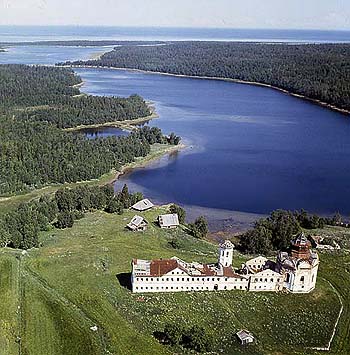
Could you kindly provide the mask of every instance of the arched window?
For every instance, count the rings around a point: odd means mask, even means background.
[[[304,282],[304,276],[301,276],[300,281],[303,282]]]

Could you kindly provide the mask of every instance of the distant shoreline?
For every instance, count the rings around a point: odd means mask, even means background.
[[[78,65],[63,65],[58,67],[73,68],[80,68],[103,69],[136,72],[150,74],[169,76],[175,77],[197,79],[204,80],[209,80],[224,81],[242,84],[252,85],[262,87],[270,88],[281,92],[285,94],[305,100],[314,103],[318,105],[346,115],[350,115],[350,110],[343,109],[328,103],[324,102],[320,100],[311,98],[304,95],[298,94],[279,87],[268,84],[258,82],[248,81],[237,79],[219,77],[199,76],[188,75],[180,74],[176,74],[165,72],[151,71],[132,68],[123,68],[100,66]]]

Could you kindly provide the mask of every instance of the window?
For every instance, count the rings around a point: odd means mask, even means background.
[[[275,281],[273,280],[275,279],[271,278],[271,282]]]
[[[303,282],[304,282],[304,276],[301,276],[300,281]]]
[[[228,257],[229,256],[229,252],[227,250],[226,256]]]
[[[179,277],[178,279],[177,277],[177,281],[180,281]]]
[[[224,286],[225,291],[227,288],[227,286]]]
[[[169,278],[166,278],[166,281],[169,281]]]
[[[138,288],[139,287],[136,287],[136,291]]]
[[[153,281],[153,278],[151,278],[150,281]]]
[[[226,276],[225,281],[228,281],[228,278]]]
[[[265,278],[265,282],[267,282],[267,278]]]
[[[312,283],[314,280],[314,275],[312,275]]]
[[[207,281],[210,281],[210,278],[207,278]]]

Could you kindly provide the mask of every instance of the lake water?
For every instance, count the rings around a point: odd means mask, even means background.
[[[73,47],[51,46],[12,46],[6,48],[6,52],[0,54],[0,64],[38,64],[53,65],[59,62],[63,62],[67,60],[78,60],[82,58],[86,60],[90,59],[99,54],[113,49],[113,47]]]
[[[325,214],[331,214],[338,210],[347,216],[350,211],[350,167],[348,160],[350,149],[350,124],[349,117],[267,88],[210,80],[200,80],[104,69],[76,69],[85,81],[82,91],[92,94],[126,96],[136,93],[141,95],[147,100],[154,102],[159,118],[151,121],[150,125],[159,126],[166,133],[174,132],[182,136],[188,148],[178,153],[166,157],[146,168],[137,170],[123,177],[116,187],[126,182],[134,190],[139,190],[157,202],[176,202],[185,206],[195,215],[200,213],[228,220],[235,210],[254,214],[265,214],[276,208],[293,209],[305,208],[310,211]],[[53,64],[59,61],[88,58],[104,51],[105,47],[85,48],[73,47],[13,46],[8,53],[0,53],[0,63]],[[108,128],[96,133],[103,136],[128,134],[115,128]],[[236,214],[238,220],[243,221],[250,214]],[[86,132],[88,138],[95,138],[95,130]]]
[[[84,134],[88,139],[103,138],[112,136],[116,136],[118,137],[122,136],[126,136],[130,133],[128,131],[124,130],[114,127],[110,127],[106,126],[108,127],[90,128],[83,128],[75,132],[78,134]]]
[[[350,149],[350,124],[349,117],[284,94],[272,89],[220,81],[179,78],[160,75],[102,69],[77,69],[86,82],[82,89],[89,94],[126,96],[136,93],[153,102],[160,117],[149,124],[162,128],[166,133],[173,131],[180,135],[189,148],[165,159],[147,168],[139,169],[124,177],[118,184],[126,183],[134,190],[141,190],[149,197],[159,202],[174,201],[184,205],[263,214],[278,208],[291,209],[304,209],[320,213],[332,213],[337,210],[347,214],[350,210],[350,167],[348,160]]]

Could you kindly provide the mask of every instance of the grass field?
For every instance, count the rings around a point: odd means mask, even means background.
[[[169,231],[160,230],[153,222],[145,233],[131,233],[123,228],[135,213],[127,212],[120,216],[96,212],[77,222],[72,229],[62,230],[53,229],[41,235],[42,248],[30,250],[27,254],[7,249],[0,249],[0,354],[31,354],[35,355],[64,354],[160,354],[183,353],[182,349],[173,349],[159,344],[151,334],[163,329],[165,323],[179,321],[189,325],[196,324],[204,326],[215,338],[215,354],[318,354],[310,348],[327,346],[340,310],[340,301],[335,289],[340,294],[344,307],[329,354],[350,354],[349,330],[350,326],[350,255],[344,252],[336,254],[322,254],[317,289],[309,295],[298,295],[267,293],[252,293],[240,291],[134,295],[125,286],[129,276],[131,258],[142,258],[171,257],[176,255],[183,259],[210,262],[216,262],[217,247],[213,244],[195,239],[187,235],[184,229]],[[246,328],[253,332],[257,339],[256,345],[243,348],[237,343],[234,333],[241,328]],[[165,207],[143,213],[148,221],[152,222]],[[169,242],[176,237],[182,248],[174,250]],[[237,266],[246,258],[236,253],[233,260]],[[89,329],[94,326],[98,327],[96,331]],[[339,233],[346,233],[339,227]]]

